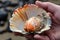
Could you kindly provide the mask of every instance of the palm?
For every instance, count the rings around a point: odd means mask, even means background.
[[[42,35],[40,35],[40,37],[42,36],[43,38],[38,38],[38,40],[50,40],[51,39],[51,40],[55,40],[56,39],[56,40],[59,40],[60,37],[60,22],[59,19],[57,18],[57,16],[51,14],[51,19],[52,19],[51,29],[50,30],[46,31],[44,33],[42,33]],[[56,14],[55,12],[54,14]],[[43,35],[43,36],[42,35]]]
[[[34,39],[41,40],[60,40],[60,6],[54,4],[49,2],[41,2],[37,1],[36,4],[37,5],[45,9],[49,12],[51,12],[50,15],[52,20],[51,29],[47,31],[46,30],[43,34],[42,32],[42,35],[35,36],[37,35],[33,36],[36,38]],[[45,35],[44,36],[44,34],[45,34]]]
[[[37,1],[36,4],[37,5],[40,7],[42,7],[42,8],[47,10],[47,11],[51,12],[51,16],[50,14],[52,22],[51,27],[51,29],[47,31],[46,30],[43,34],[42,32],[42,35],[37,35],[39,36],[31,34],[32,35],[29,35],[25,36],[29,39],[27,40],[32,39],[33,35],[34,37],[35,39],[38,40],[60,40],[60,6],[56,5],[52,3],[46,2],[41,2]]]
[[[50,36],[52,38],[53,36],[53,39],[51,40],[58,39],[59,38],[60,28],[60,22],[58,18],[56,18],[58,17],[54,15],[52,16],[51,14],[52,22],[51,29],[47,31],[46,30],[46,35]],[[57,11],[57,13],[58,13],[58,12]],[[55,13],[54,12],[54,14],[55,14]]]

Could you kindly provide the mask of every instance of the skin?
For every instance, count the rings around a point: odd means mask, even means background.
[[[50,12],[50,15],[52,20],[52,24],[50,25],[52,25],[50,30],[44,32],[45,34],[42,33],[42,35],[37,35],[39,34],[34,35],[34,38],[37,40],[60,40],[60,6],[49,2],[44,2],[36,1],[36,5],[43,8],[44,9],[48,12]]]
[[[43,34],[33,34],[25,35],[25,37],[29,40],[30,39],[31,40],[33,37],[34,39],[33,40],[35,39],[36,40],[60,40],[60,6],[49,2],[44,2],[36,1],[36,3],[35,4],[40,7],[41,7],[47,11],[47,12],[51,12],[49,14],[51,17],[52,24],[51,25],[51,29],[42,33]],[[18,32],[17,35],[19,34]]]

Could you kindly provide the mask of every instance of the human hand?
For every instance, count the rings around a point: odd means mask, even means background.
[[[34,38],[37,40],[60,40],[60,6],[49,2],[44,2],[36,1],[36,5],[43,8],[44,9],[48,12],[50,12],[50,14],[52,21],[51,29],[47,31],[43,32],[45,33],[41,35],[36,34],[38,35],[34,35]]]
[[[59,17],[60,13],[60,6],[57,5],[49,2],[44,2],[36,1],[36,5],[43,8],[44,9],[48,12],[50,12],[50,14],[52,21],[51,29],[47,31],[46,31],[39,35],[37,34],[33,35],[35,34],[26,35],[25,37],[29,38],[27,39],[32,39],[33,36],[35,38],[33,39],[40,40],[60,40],[60,15]],[[21,33],[14,33],[18,35],[19,34]]]

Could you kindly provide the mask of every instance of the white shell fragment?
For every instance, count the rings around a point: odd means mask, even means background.
[[[12,17],[10,19],[10,29],[14,32],[18,32],[24,34],[29,33],[25,31],[24,28],[26,21],[28,21],[30,18],[35,17],[39,19],[40,22],[41,20],[41,26],[43,23],[44,27],[40,30],[38,31],[34,31],[37,33],[42,33],[42,32],[50,29],[51,23],[51,19],[47,12],[41,8],[37,7],[39,6],[33,5],[26,5],[22,8],[17,8],[13,13]],[[32,23],[32,22],[31,21],[31,23]]]

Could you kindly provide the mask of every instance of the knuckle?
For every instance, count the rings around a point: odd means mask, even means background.
[[[47,4],[51,4],[51,2],[46,2]]]

